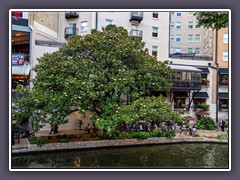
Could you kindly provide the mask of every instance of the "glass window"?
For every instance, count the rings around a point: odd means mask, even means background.
[[[174,27],[174,22],[173,23],[172,21],[170,26],[172,30]]]
[[[176,43],[181,43],[182,38],[181,35],[176,35]]]
[[[188,53],[193,53],[193,48],[188,48]]]
[[[158,18],[158,12],[153,12],[153,18]]]
[[[181,50],[181,48],[180,47],[176,47],[175,50],[175,52],[180,52]]]
[[[170,41],[174,41],[174,35],[171,35],[170,37]]]
[[[86,22],[81,22],[81,32],[87,32],[87,22],[85,21]]]
[[[195,48],[195,51],[194,51],[196,55],[199,55],[200,53],[200,48]]]
[[[182,27],[181,22],[176,22],[176,29],[181,29]]]
[[[188,42],[193,42],[193,35],[188,35]]]
[[[193,21],[189,21],[188,24],[188,29],[193,29]]]
[[[200,34],[195,34],[195,42],[201,42],[201,38]]]
[[[193,16],[194,12],[189,12],[188,16]]]
[[[106,26],[113,23],[113,20],[109,19],[105,19],[105,24]]]
[[[223,40],[224,38],[223,42],[224,44],[228,44],[228,33],[224,33],[223,37],[224,35]]]
[[[228,51],[223,51],[223,61],[228,61]]]
[[[176,12],[176,16],[179,16],[177,17],[181,16],[181,12]]]
[[[158,27],[153,27],[152,32],[152,37],[158,37]]]
[[[191,72],[187,72],[187,80],[191,80]]]
[[[182,72],[182,80],[186,80],[186,77],[187,73],[186,72]]]
[[[157,57],[158,55],[158,46],[152,46],[152,56]]]
[[[176,80],[181,80],[181,72],[176,72],[175,74]]]

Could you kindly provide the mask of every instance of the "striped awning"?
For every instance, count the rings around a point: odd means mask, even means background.
[[[12,75],[29,75],[31,68],[31,67],[17,66],[12,66]]]

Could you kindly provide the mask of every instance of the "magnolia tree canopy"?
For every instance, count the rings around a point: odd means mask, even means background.
[[[132,40],[129,35],[126,29],[113,25],[109,25],[100,31],[92,30],[91,34],[83,36],[72,36],[67,39],[68,43],[56,52],[52,53],[48,53],[38,59],[39,63],[34,69],[38,75],[33,80],[33,88],[25,100],[31,108],[27,110],[28,114],[32,114],[32,122],[38,123],[45,122],[49,123],[56,122],[59,124],[63,124],[67,122],[66,116],[76,110],[83,114],[88,110],[93,112],[92,120],[96,120],[96,117],[100,118],[102,123],[95,123],[99,128],[106,129],[117,123],[119,118],[117,112],[120,108],[124,107],[126,111],[133,106],[126,106],[126,102],[122,99],[123,95],[128,95],[129,99],[128,104],[134,105],[142,102],[138,99],[146,95],[148,91],[146,87],[151,86],[156,90],[168,90],[170,85],[165,78],[171,75],[172,72],[170,68],[166,66],[167,61],[161,62],[154,57],[150,56],[148,51],[144,46],[145,44],[138,39]],[[132,115],[123,111],[127,115],[123,118],[127,121],[129,115],[129,119],[132,119]],[[141,115],[142,110],[136,108],[133,113]],[[166,113],[171,112],[171,108],[166,108]],[[164,98],[160,100],[164,104]],[[147,102],[145,106],[151,106]],[[153,112],[157,116],[157,110]],[[19,89],[18,93],[22,94]]]

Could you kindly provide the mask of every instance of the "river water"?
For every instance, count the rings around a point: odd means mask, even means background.
[[[170,169],[175,169],[173,168],[182,169],[195,168],[199,169],[206,168],[213,168],[228,169],[229,163],[228,155],[229,153],[228,144],[193,143],[180,144],[171,144],[157,145],[145,146],[129,147],[113,148],[94,150],[73,150],[66,152],[52,152],[37,154],[12,156],[12,169],[29,168],[36,168],[40,169],[53,168],[55,169],[60,168],[68,169],[69,168],[73,169],[78,168],[105,168],[109,169],[112,168],[116,169],[121,168],[140,168],[163,169],[165,168]]]

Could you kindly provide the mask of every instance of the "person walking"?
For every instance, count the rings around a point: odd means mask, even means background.
[[[81,119],[79,117],[78,121],[79,119],[78,125],[78,129],[81,130],[82,123],[83,123]]]
[[[51,124],[51,129],[49,133],[50,135],[52,132],[55,133],[55,128],[54,124]]]
[[[222,119],[221,130],[223,133],[224,131],[225,121],[223,120]]]
[[[85,132],[86,130],[89,135],[90,133],[90,124],[89,124],[85,126]]]

